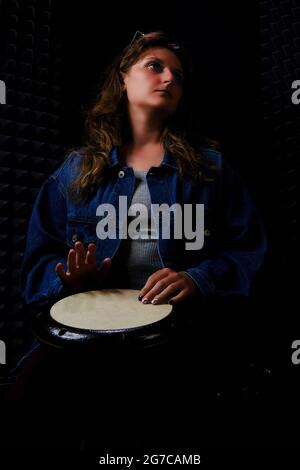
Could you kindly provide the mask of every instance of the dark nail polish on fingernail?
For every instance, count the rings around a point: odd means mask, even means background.
[[[174,303],[172,299],[167,302],[172,305],[174,304],[172,303]]]
[[[139,295],[138,298],[139,301],[141,301],[143,297],[144,296]]]

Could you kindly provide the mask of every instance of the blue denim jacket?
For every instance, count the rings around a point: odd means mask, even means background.
[[[185,246],[186,240],[172,238],[173,231],[171,226],[171,239],[164,239],[159,232],[158,251],[163,266],[179,271],[185,271],[194,281],[198,289],[198,293],[204,296],[248,295],[253,277],[261,266],[266,249],[266,239],[262,224],[249,195],[241,179],[227,164],[220,153],[211,149],[207,149],[203,152],[216,168],[216,179],[212,182],[195,184],[192,178],[186,175],[180,183],[176,158],[166,152],[160,167],[151,167],[147,175],[147,180],[152,204],[204,204],[205,219],[204,244],[202,248],[197,250],[186,250]],[[97,264],[107,257],[113,258],[122,242],[119,238],[100,240],[96,234],[96,226],[99,221],[96,210],[100,203],[109,203],[118,208],[119,195],[127,196],[129,205],[134,191],[134,174],[132,168],[121,165],[118,156],[118,149],[114,148],[111,153],[108,174],[96,193],[88,202],[75,205],[68,196],[67,190],[74,178],[78,173],[80,154],[72,152],[58,169],[45,181],[37,197],[29,224],[26,248],[20,275],[20,285],[27,304],[41,304],[54,301],[64,296],[62,282],[55,272],[55,265],[61,261],[65,267],[69,250],[74,247],[75,241],[80,240],[86,245],[93,242],[97,245],[96,256]]]

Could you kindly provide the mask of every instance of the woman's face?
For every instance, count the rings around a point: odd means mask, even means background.
[[[152,48],[144,52],[136,63],[131,67],[127,73],[122,74],[124,82],[124,89],[127,94],[129,110],[139,109],[151,112],[156,109],[162,112],[166,115],[172,115],[176,110],[182,94],[183,70],[180,62],[176,55],[169,49],[161,48]]]

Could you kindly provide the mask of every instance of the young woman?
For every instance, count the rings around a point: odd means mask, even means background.
[[[197,318],[210,318],[220,335],[224,335],[224,326],[236,321],[222,309],[219,319],[201,308],[205,299],[247,296],[254,276],[261,266],[266,248],[264,231],[250,197],[241,179],[230,167],[216,148],[205,143],[194,130],[190,109],[193,99],[189,62],[182,48],[157,31],[141,36],[123,50],[111,66],[95,104],[88,114],[86,147],[71,153],[57,170],[45,181],[36,200],[29,225],[26,249],[20,278],[22,291],[28,304],[39,307],[46,306],[72,293],[103,288],[132,288],[140,290],[136,302],[159,304],[169,302],[176,304],[188,315],[189,309],[182,307],[191,300]],[[107,451],[115,441],[116,430],[123,423],[120,439],[124,449],[124,441],[153,443],[154,449],[164,448],[168,434],[171,444],[177,439],[182,448],[184,440],[190,445],[189,421],[187,417],[200,413],[199,422],[203,422],[203,407],[207,409],[206,389],[217,375],[215,369],[218,361],[228,380],[228,368],[222,365],[231,363],[216,337],[215,329],[211,332],[202,325],[199,329],[192,327],[186,337],[180,328],[179,346],[142,353],[127,356],[118,350],[115,358],[98,351],[87,359],[81,351],[78,356],[37,346],[25,362],[13,391],[13,397],[28,397],[36,402],[36,415],[40,421],[40,409],[47,410],[47,418],[34,431],[34,439],[55,439],[60,430],[63,444],[67,438],[81,438],[89,427],[88,413],[101,434],[100,445]],[[155,205],[164,208],[160,217],[152,210]],[[63,419],[57,422],[57,408],[62,412]],[[194,351],[188,348],[194,344],[201,349]],[[78,419],[79,415],[87,421],[80,425]],[[232,346],[229,337],[225,334],[226,344]],[[211,357],[215,349],[218,357],[216,361]],[[178,412],[182,412],[182,421],[178,420]]]
[[[200,297],[247,296],[254,276],[260,267],[266,250],[266,242],[263,229],[249,195],[241,179],[227,164],[219,151],[204,144],[193,130],[193,121],[189,113],[192,97],[189,61],[183,49],[158,31],[140,36],[122,51],[113,63],[102,86],[98,99],[88,114],[86,124],[87,136],[86,147],[71,153],[53,175],[48,178],[42,187],[35,204],[29,226],[26,249],[21,274],[21,287],[28,304],[42,304],[52,302],[72,293],[104,287],[134,288],[139,290],[139,300],[145,303],[178,303],[185,299]],[[153,219],[152,206],[177,207],[184,220],[177,233],[178,221],[170,210],[169,231],[166,235],[161,218]],[[140,207],[139,216],[140,232],[126,238],[124,234],[132,221],[135,207]],[[111,236],[105,237],[102,230],[105,224]],[[190,243],[191,234],[202,243]],[[198,221],[204,214],[204,225]],[[108,215],[103,209],[113,208]],[[126,215],[122,205],[125,199]]]

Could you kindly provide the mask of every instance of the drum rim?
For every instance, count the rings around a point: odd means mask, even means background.
[[[119,342],[137,345],[143,341],[145,342],[145,348],[150,343],[154,336],[164,338],[167,331],[171,331],[174,325],[174,309],[165,317],[147,325],[124,329],[112,330],[95,330],[72,327],[58,322],[52,318],[49,311],[40,311],[32,320],[32,329],[33,333],[40,342],[50,345],[56,348],[64,348],[68,344],[70,347],[80,343],[86,343],[86,346],[99,343],[99,347],[103,346],[106,340],[106,346],[110,346],[109,339],[110,338],[112,347],[118,346]],[[71,337],[66,338],[65,333],[69,333]],[[67,330],[62,334],[58,332],[63,330]],[[101,345],[101,340],[104,341]]]
[[[78,331],[82,333],[87,332],[102,334],[106,334],[121,333],[135,331],[153,327],[160,323],[160,324],[170,320],[173,310],[169,314],[162,318],[153,322],[147,324],[129,328],[107,329],[103,330],[99,329],[81,328],[63,324],[56,320],[51,316],[49,312],[42,312],[35,317],[43,315],[50,317],[47,319],[56,324],[61,328]]]

